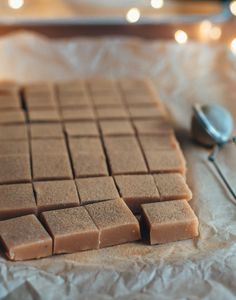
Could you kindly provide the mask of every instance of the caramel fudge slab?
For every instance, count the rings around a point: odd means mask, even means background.
[[[128,108],[131,119],[135,119],[133,120],[140,119],[154,119],[164,117],[166,116],[166,114],[162,106],[155,104],[151,104],[153,105],[148,105],[140,107],[138,106],[132,106]]]
[[[53,94],[42,94],[44,95],[38,94],[25,94],[24,99],[26,106],[26,107],[28,110],[47,109],[52,109],[57,107],[57,103]]]
[[[147,229],[149,233],[149,238],[150,244],[159,244],[177,241],[187,239],[191,239],[198,236],[198,220],[192,209],[186,200],[181,200],[177,201],[170,201],[147,204],[142,204],[142,222],[144,222]]]
[[[104,137],[104,141],[107,152],[109,162],[112,174],[114,175],[125,174],[138,174],[147,173],[147,167],[137,141],[134,136],[122,136],[120,137]]]
[[[113,94],[115,93],[108,94],[108,93],[106,94],[92,94],[91,96],[94,107],[116,107],[123,106],[123,103],[121,95],[118,93]]]
[[[33,179],[36,180],[67,179],[71,179],[74,177],[73,176],[68,155],[62,154],[34,154],[33,152],[32,159],[32,167]]]
[[[31,184],[12,184],[8,185],[0,185],[0,220],[2,220],[20,216],[30,214],[36,214],[37,209],[32,186]]]
[[[125,107],[99,107],[96,109],[97,117],[100,120],[105,120],[122,119],[128,119],[129,117],[129,116],[128,112]]]
[[[46,95],[54,93],[54,88],[53,84],[45,82],[38,82],[36,83],[30,83],[24,86],[23,88],[23,92],[30,95]]]
[[[184,199],[188,201],[192,199],[192,193],[186,183],[185,179],[182,175],[177,173],[172,173],[174,174],[168,173],[170,174],[154,174],[153,176],[158,189],[160,194],[160,200],[171,200]]]
[[[114,199],[119,198],[119,194],[115,185],[114,181],[112,177],[106,176],[108,177],[83,178],[79,179],[76,180],[76,183],[81,202],[82,205],[91,203],[96,202]]]
[[[67,135],[71,137],[90,136],[99,136],[99,131],[96,122],[90,121],[84,121],[82,122],[69,122],[65,123],[65,131]]]
[[[132,124],[129,120],[102,120],[104,121],[100,121],[99,124],[101,129],[102,135],[107,136],[111,136],[130,135],[134,135],[135,133]]]
[[[1,141],[6,140],[26,140],[28,139],[28,135],[27,126],[24,124],[19,124],[17,125],[8,125],[0,126],[0,139]]]
[[[30,160],[29,155],[6,155],[4,156],[0,156],[0,182],[1,184],[6,183],[11,183],[30,182],[31,180],[31,173]]]
[[[159,119],[143,120],[134,120],[134,126],[137,134],[139,135],[143,135],[164,134],[170,134],[174,132],[173,129],[170,124],[166,119],[162,118],[157,118]]]
[[[178,141],[176,139],[174,134],[160,134],[158,135],[142,135],[138,136],[141,146],[144,152],[145,153],[151,151],[161,150],[166,149],[177,149],[179,144],[178,145]]]
[[[56,123],[48,124],[50,123],[43,123],[39,124],[30,124],[30,135],[31,139],[39,139],[58,138],[63,138],[64,136],[62,125],[59,122],[58,124]]]
[[[34,182],[33,184],[36,197],[37,207],[39,212],[69,207],[79,206],[79,199],[76,188],[75,182],[72,180],[61,180],[59,181],[54,181]]]
[[[53,254],[66,253],[71,253],[79,251],[93,249],[97,249],[98,247],[99,232],[97,228],[89,214],[85,208],[81,206],[82,207],[68,208],[64,209],[45,212],[41,214],[43,223],[44,223],[53,238]]]
[[[91,120],[95,120],[95,115],[93,109],[90,107],[82,107],[78,108],[62,108],[61,112],[63,121],[78,121]]]
[[[29,110],[28,112],[28,116],[29,122],[34,122],[38,123],[43,122],[59,122],[60,120],[60,115],[58,111],[59,110],[53,109],[39,109],[35,110]]]
[[[8,220],[2,221],[0,223],[0,239],[5,251],[6,256],[11,260],[16,261],[26,260],[39,258],[48,256],[52,255],[52,239],[36,217],[35,215],[27,215]]]
[[[114,79],[98,78],[91,78],[87,80],[87,85],[90,92],[90,93],[95,94],[100,94],[111,93],[111,92],[116,90],[117,88],[116,82]]]
[[[78,94],[74,94],[70,93],[72,94],[59,94],[58,97],[59,106],[62,108],[75,108],[91,106],[91,102],[90,98],[87,93]]]
[[[127,106],[129,107],[134,106],[142,106],[153,105],[158,103],[154,95],[150,94],[143,94],[145,95],[138,93],[134,94],[130,93],[124,95],[124,101],[125,101]]]
[[[8,155],[6,156],[15,155],[29,155],[29,145],[28,141],[21,140],[17,141],[12,140],[9,140],[5,141],[1,141],[0,146],[0,156],[1,156]]]
[[[58,94],[61,95],[79,94],[82,94],[86,92],[86,85],[84,81],[82,80],[71,80],[69,81],[65,81],[57,83],[56,88]]]
[[[20,109],[14,109],[16,110],[12,110],[0,111],[0,124],[20,124],[25,123],[26,119],[24,111]]]
[[[155,202],[160,200],[160,195],[156,187],[153,177],[150,175],[122,175],[118,176],[115,176],[115,181],[119,190],[121,196],[124,200],[133,213],[140,213],[140,204],[146,203]]]
[[[119,80],[119,85],[122,91],[126,93],[149,93],[153,91],[153,86],[152,82],[148,79],[142,78],[123,78]]]
[[[1,90],[0,92],[0,110],[4,110],[17,109],[21,107],[21,101],[19,96],[16,90],[15,93],[1,93]]]
[[[75,173],[75,177],[88,177],[101,176],[105,176],[109,175],[108,172],[105,155],[103,151],[102,145],[100,139],[96,137],[83,137],[79,138],[69,138],[69,144],[70,152],[72,157],[74,173]]]
[[[60,139],[53,138],[49,139],[39,139],[31,140],[31,150],[33,154],[45,154],[56,155],[60,154],[65,155],[67,154],[67,149],[66,144],[64,139]]]
[[[121,198],[116,199],[87,205],[85,207],[99,230],[99,248],[111,246],[128,242],[135,241],[140,239],[140,230],[138,221]]]

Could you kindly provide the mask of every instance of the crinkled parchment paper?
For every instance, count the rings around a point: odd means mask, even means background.
[[[148,76],[152,78],[162,99],[166,104],[173,118],[174,125],[188,162],[188,181],[194,193],[194,199],[190,202],[200,221],[200,237],[195,241],[185,241],[159,246],[149,246],[140,242],[127,244],[96,251],[90,251],[68,255],[61,255],[35,261],[11,263],[0,257],[0,298],[13,299],[109,299],[114,298],[123,299],[235,299],[236,292],[236,207],[232,202],[230,196],[207,160],[207,150],[192,143],[189,133],[189,127],[191,116],[191,104],[195,102],[204,103],[222,103],[236,116],[236,59],[229,50],[222,46],[210,46],[191,43],[184,46],[165,42],[153,42],[136,39],[113,38],[95,39],[81,39],[53,41],[28,33],[21,33],[0,39],[0,79],[13,79],[23,82],[42,80],[57,80],[93,76]],[[225,171],[236,188],[236,146],[229,146],[219,155]]]

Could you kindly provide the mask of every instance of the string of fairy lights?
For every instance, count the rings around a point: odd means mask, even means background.
[[[222,30],[220,26],[214,24],[208,20],[203,20],[199,25],[199,35],[200,39],[204,42],[216,41],[220,39],[222,35]],[[128,23],[137,23],[141,18],[141,13],[140,9],[136,7],[132,7],[127,11],[126,15],[126,19]],[[180,44],[186,44],[189,38],[188,33],[181,29],[177,29],[173,34],[173,37],[176,42]],[[8,6],[13,9],[17,10],[23,7],[25,3],[25,0],[8,0]],[[165,4],[165,0],[149,0],[152,8],[157,10],[162,8]],[[229,8],[233,16],[236,16],[236,0],[232,0],[229,5]],[[229,45],[230,49],[231,49],[232,53],[236,55],[236,37],[231,40]]]

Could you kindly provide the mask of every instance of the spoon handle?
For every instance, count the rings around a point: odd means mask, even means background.
[[[208,156],[208,160],[213,164],[218,174],[219,175],[231,194],[233,196],[234,200],[236,200],[236,194],[232,188],[230,184],[227,180],[223,173],[222,172],[216,160],[216,156],[221,147],[222,146],[216,145],[213,150],[211,154]],[[234,141],[236,144],[236,137]],[[235,201],[234,201],[235,205],[236,203]]]

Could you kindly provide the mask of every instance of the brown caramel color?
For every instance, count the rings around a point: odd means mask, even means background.
[[[81,204],[86,204],[101,201],[114,199],[119,198],[119,194],[115,185],[112,177],[97,177],[93,178],[85,178],[77,179],[76,182],[77,187],[81,202]]]
[[[97,226],[99,230],[100,234],[99,244],[99,248],[120,244],[133,241],[140,239],[140,233],[139,224],[136,218],[131,212],[121,197],[117,199],[91,204],[85,206],[93,220]]]
[[[73,121],[94,120],[95,118],[94,112],[92,108],[88,107],[81,107],[79,108],[73,108],[69,109],[66,108],[62,109],[62,119],[65,121]]]
[[[148,135],[149,134],[168,134],[173,133],[173,130],[169,123],[165,119],[161,118],[157,118],[159,119],[143,120],[134,120],[134,126],[137,133],[138,134]]]
[[[10,125],[0,126],[0,140],[27,140],[28,137],[27,128],[25,124],[20,124],[16,125]]]
[[[68,94],[70,93],[64,94],[59,95],[59,105],[63,108],[70,108],[74,107],[77,108],[82,107],[91,106],[91,101],[89,97],[86,93],[81,93],[77,92],[79,93],[74,93]]]
[[[63,132],[62,125],[58,123],[59,124],[53,123],[50,124],[44,123],[40,124],[31,124],[30,127],[30,135],[32,139],[45,138],[62,138],[64,137]]]
[[[43,211],[63,208],[77,206],[80,204],[75,184],[73,180],[62,180],[58,181],[54,181],[36,182],[34,184],[34,189],[36,197],[37,207],[40,212]]]
[[[101,131],[104,136],[111,136],[130,135],[134,135],[134,130],[130,121],[128,120],[102,120],[104,121],[100,121],[100,125]]]
[[[11,260],[15,261],[32,259],[44,257],[52,255],[52,240],[46,231],[38,220],[35,215],[29,215],[3,221],[0,222],[0,238],[2,243],[5,250],[6,256]]]
[[[150,244],[158,244],[193,238],[198,236],[198,220],[192,209],[186,200],[180,200],[176,201],[170,201],[147,204],[142,204],[142,219],[146,226],[149,233]]]
[[[0,146],[0,156],[9,155],[29,155],[29,146],[28,141],[14,141],[8,140],[10,141],[1,141]]]
[[[123,107],[101,107],[97,108],[97,115],[98,119],[110,120],[115,119],[128,119],[129,116],[127,110]]]
[[[156,104],[153,105],[141,106],[135,106],[129,107],[129,111],[131,119],[142,119],[159,118],[164,116],[164,111],[162,107],[160,107]]]
[[[31,150],[33,154],[44,154],[44,155],[48,154],[53,155],[57,155],[61,154],[65,155],[67,154],[67,150],[66,145],[64,139],[56,139],[52,138],[50,139],[36,139],[31,141]]]
[[[65,125],[65,131],[67,135],[72,137],[87,136],[99,136],[99,133],[98,128],[96,122],[90,121],[83,121],[79,122],[67,122]]]
[[[60,116],[58,111],[54,109],[39,109],[35,110],[30,110],[28,113],[28,117],[30,122],[56,122],[60,121]]]
[[[0,220],[2,220],[19,216],[30,214],[35,214],[37,209],[32,186],[31,184],[13,184],[9,185],[0,185]]]
[[[111,107],[122,106],[123,102],[122,101],[122,97],[118,94],[98,94],[93,94],[92,96],[92,100],[95,107]]]
[[[172,149],[177,147],[178,143],[176,139],[174,134],[168,134],[166,135],[163,134],[159,135],[140,135],[139,138],[140,143],[142,148],[145,154],[146,153],[150,151],[153,151],[165,149]]]
[[[87,211],[84,207],[73,207],[75,208],[70,208],[46,212],[42,213],[42,219],[48,230],[53,238],[54,244],[53,253],[57,254],[60,253],[73,253],[73,252],[91,249],[98,249],[98,243],[99,233],[97,228]]]
[[[14,110],[0,111],[0,124],[18,124],[25,123],[26,120],[24,111],[20,109],[16,109],[18,110]]]
[[[155,202],[160,200],[160,196],[155,184],[153,177],[150,175],[121,175],[119,176],[115,176],[115,181],[117,185],[122,198],[124,199],[126,203],[133,213],[140,213],[140,204],[146,203]]]

